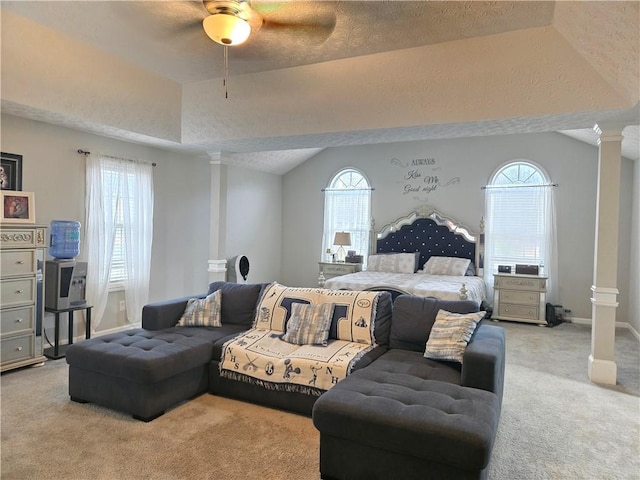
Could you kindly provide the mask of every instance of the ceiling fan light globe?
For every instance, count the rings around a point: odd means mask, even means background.
[[[203,21],[203,28],[208,37],[214,41],[222,45],[233,46],[244,43],[248,38],[251,32],[251,28],[248,22],[243,19],[233,15],[222,13],[218,13],[206,17]]]

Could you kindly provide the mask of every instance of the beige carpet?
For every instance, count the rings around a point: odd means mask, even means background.
[[[69,402],[67,391],[67,367],[64,360],[46,362],[45,366],[4,373],[1,378],[1,479],[38,479],[109,480],[129,479],[318,480],[318,434],[309,418],[206,394],[176,407],[151,423],[138,422],[125,415],[92,405]],[[490,479],[640,479],[640,350],[638,341],[627,332],[621,331],[616,343],[619,385],[612,387],[593,386],[587,379],[586,370],[590,341],[590,328],[566,323],[553,329],[503,322],[508,338],[506,385],[502,415],[489,475]]]

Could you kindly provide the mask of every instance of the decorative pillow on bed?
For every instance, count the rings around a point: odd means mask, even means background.
[[[431,256],[426,262],[421,272],[426,274],[437,275],[462,276],[466,274],[468,268],[471,261],[467,259],[452,257]]]
[[[218,290],[202,299],[189,299],[184,312],[177,325],[187,327],[200,326],[221,327],[221,306],[222,292]]]
[[[331,303],[324,303],[316,305],[297,303],[291,305],[292,311],[291,316],[286,328],[286,332],[281,338],[286,342],[299,345],[320,345],[327,346],[333,313],[335,304]]]
[[[394,273],[412,273],[416,272],[417,260],[419,257],[419,252],[414,253],[402,253],[374,254],[369,256],[368,258],[367,271]]]
[[[486,312],[482,311],[478,312],[465,314],[453,313],[440,309],[437,314],[435,321],[426,344],[424,357],[437,360],[443,360],[462,363],[464,352],[479,322],[484,317]]]

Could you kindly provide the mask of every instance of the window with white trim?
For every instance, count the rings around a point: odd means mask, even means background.
[[[549,277],[548,290],[555,288],[555,278],[557,274],[554,186],[544,170],[531,162],[519,160],[504,165],[495,172],[485,190],[486,200],[486,231],[485,270],[487,277],[487,286],[491,287],[493,274],[497,272],[497,265],[514,265],[518,264],[539,265],[541,274]]]
[[[362,255],[365,262],[369,251],[371,220],[371,189],[369,183],[363,173],[353,168],[347,168],[338,172],[331,180],[325,192],[324,224],[321,259],[327,260],[326,252],[328,248],[335,253],[337,247],[333,245],[334,237],[336,232],[350,232],[351,244],[344,250],[354,250],[357,255]]]

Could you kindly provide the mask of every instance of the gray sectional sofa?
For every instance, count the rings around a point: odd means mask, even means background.
[[[219,363],[225,344],[252,327],[265,284],[248,285],[214,282],[207,292],[222,291],[221,327],[176,327],[190,296],[147,305],[143,309],[143,328],[99,337],[74,344],[67,349],[69,368],[69,391],[72,401],[92,402],[130,413],[136,418],[149,421],[178,403],[205,392],[221,395],[310,415],[320,434],[320,465],[322,477],[328,479],[423,478],[485,478],[500,414],[504,379],[505,339],[503,328],[479,323],[465,351],[462,364],[425,358],[423,353],[438,311],[465,313],[478,311],[475,302],[449,301],[401,295],[392,303],[390,293],[379,292],[375,324],[375,346],[358,361],[349,375],[326,392],[309,389],[305,391],[274,390],[220,375]]]

